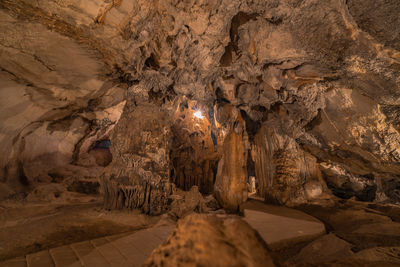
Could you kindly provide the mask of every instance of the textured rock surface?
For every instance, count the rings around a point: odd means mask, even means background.
[[[111,165],[106,169],[105,174],[101,177],[101,182],[104,194],[104,204],[106,209],[113,209],[130,208],[128,209],[140,208],[145,212],[154,215],[162,213],[167,209],[168,199],[173,190],[173,185],[169,183],[169,163],[168,159],[169,139],[169,135],[168,118],[167,114],[154,105],[144,105],[136,107],[130,113],[126,110],[135,105],[129,100],[124,112],[111,137],[113,144],[111,151],[114,159]]]
[[[61,182],[67,178],[100,177],[108,161],[107,155],[95,152],[97,141],[110,140],[110,132],[123,113],[118,129],[112,135],[112,171],[116,178],[131,177],[130,184],[140,184],[140,193],[148,182],[158,190],[164,190],[169,178],[186,191],[196,184],[202,192],[210,193],[217,178],[217,167],[229,156],[224,154],[223,143],[229,143],[236,126],[234,116],[223,107],[228,105],[242,116],[245,133],[239,134],[238,147],[251,148],[261,192],[270,200],[290,205],[317,199],[327,192],[320,173],[334,194],[344,198],[355,197],[359,200],[399,203],[400,147],[399,123],[400,99],[399,4],[395,1],[294,0],[192,1],[102,0],[80,1],[73,0],[53,1],[48,0],[20,1],[2,0],[0,4],[0,144],[3,152],[0,158],[1,199],[19,192],[28,193],[38,182],[51,182],[56,176]],[[133,144],[139,130],[130,127],[141,124],[140,120],[161,120],[161,116],[168,117],[163,123],[171,132],[172,149],[151,154],[156,147],[163,147],[166,143],[148,140],[129,155],[122,155],[128,148],[117,144],[125,142]],[[198,102],[207,120],[195,127],[186,127],[190,121],[176,121],[182,114],[177,109],[183,98],[190,99],[191,107]],[[137,168],[147,171],[153,162],[156,169],[148,180],[132,169]],[[244,176],[241,168],[228,171],[241,182]],[[136,156],[142,160],[138,166],[131,166]],[[154,137],[160,140],[161,131],[154,129]],[[159,163],[153,157],[164,157]],[[118,167],[124,174],[115,173]],[[160,199],[166,197],[154,192]]]
[[[386,262],[396,264],[400,264],[400,247],[379,247],[375,248],[363,250],[355,254],[354,258],[359,259],[365,260],[371,262]]]
[[[295,141],[286,135],[278,135],[274,131],[263,126],[256,135],[252,152],[255,164],[256,176],[259,179],[260,195],[271,202],[279,204],[294,205],[323,197],[327,190],[315,158],[301,149]]]
[[[333,234],[329,234],[321,237],[315,240],[302,249],[299,254],[294,257],[288,265],[290,264],[294,265],[295,263],[300,264],[298,263],[318,264],[335,261],[346,259],[354,256],[354,254],[351,250],[352,245],[349,243],[339,238]]]
[[[221,219],[215,216],[197,214],[188,216],[184,219],[178,222],[177,226],[174,231],[162,245],[156,249],[145,263],[144,266],[191,266],[195,265],[208,266],[275,266],[264,244],[259,238],[254,230],[246,223],[242,220],[235,218]]]
[[[219,163],[215,184],[215,194],[217,199],[225,209],[232,211],[239,211],[239,205],[246,201],[247,197],[247,175],[245,166],[247,161],[247,150],[243,139],[244,137],[244,126],[240,115],[237,116],[238,120],[234,129],[229,132],[226,137],[223,144],[223,155]]]
[[[316,207],[310,206],[304,209],[305,212],[316,217],[327,225],[336,236],[348,242],[353,245],[352,250],[356,252],[367,249],[378,247],[398,247],[400,244],[400,225],[399,220],[392,216],[390,210],[390,206],[384,205],[374,209],[369,208],[365,203],[350,200],[332,207]]]
[[[198,189],[197,186],[193,186],[189,191],[182,191],[178,190],[175,194],[170,196],[172,201],[169,214],[175,218],[181,218],[195,211],[198,212],[203,212],[207,210],[206,203]]]

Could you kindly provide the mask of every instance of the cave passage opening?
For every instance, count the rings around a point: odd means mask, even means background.
[[[95,141],[89,149],[88,153],[92,155],[95,159],[96,164],[100,166],[106,167],[107,166],[111,163],[113,158],[110,148],[112,144],[111,140],[107,138]]]
[[[170,153],[171,166],[170,167],[170,180],[179,188],[186,191],[190,190],[192,186],[198,186],[199,190],[202,194],[212,194],[216,177],[219,156],[217,150],[217,139],[215,133],[213,133],[213,116],[212,112],[208,112],[207,106],[196,101],[185,98],[178,104],[175,114],[174,122],[172,126],[172,141]]]
[[[251,157],[251,149],[248,150],[247,164],[246,169],[247,167],[247,172],[248,176],[247,181],[247,187],[248,197],[260,197],[259,183],[257,177],[255,167],[255,163]]]

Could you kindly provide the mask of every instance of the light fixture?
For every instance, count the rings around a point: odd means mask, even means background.
[[[205,118],[204,117],[201,112],[202,111],[196,111],[194,114],[195,117],[201,119]]]

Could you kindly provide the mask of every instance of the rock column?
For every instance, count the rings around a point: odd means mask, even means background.
[[[225,209],[232,211],[237,211],[240,204],[247,200],[247,171],[246,167],[247,157],[247,150],[244,138],[244,124],[241,119],[240,114],[236,125],[227,135],[224,141],[223,148],[222,157],[218,164],[218,168],[214,190],[216,198]]]

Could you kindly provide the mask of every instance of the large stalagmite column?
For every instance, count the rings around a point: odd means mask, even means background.
[[[247,172],[246,168],[247,156],[247,149],[243,136],[244,126],[240,121],[235,128],[226,136],[223,146],[222,158],[219,162],[216,180],[214,188],[216,197],[222,206],[226,209],[233,211],[237,211],[240,204],[247,200]]]
[[[252,157],[255,163],[255,170],[259,185],[259,192],[260,196],[265,197],[266,191],[267,189],[272,187],[272,184],[275,171],[275,167],[272,163],[273,159],[274,148],[272,147],[273,141],[271,140],[274,136],[269,133],[267,127],[261,127],[261,128],[255,137],[254,144],[252,150]]]

